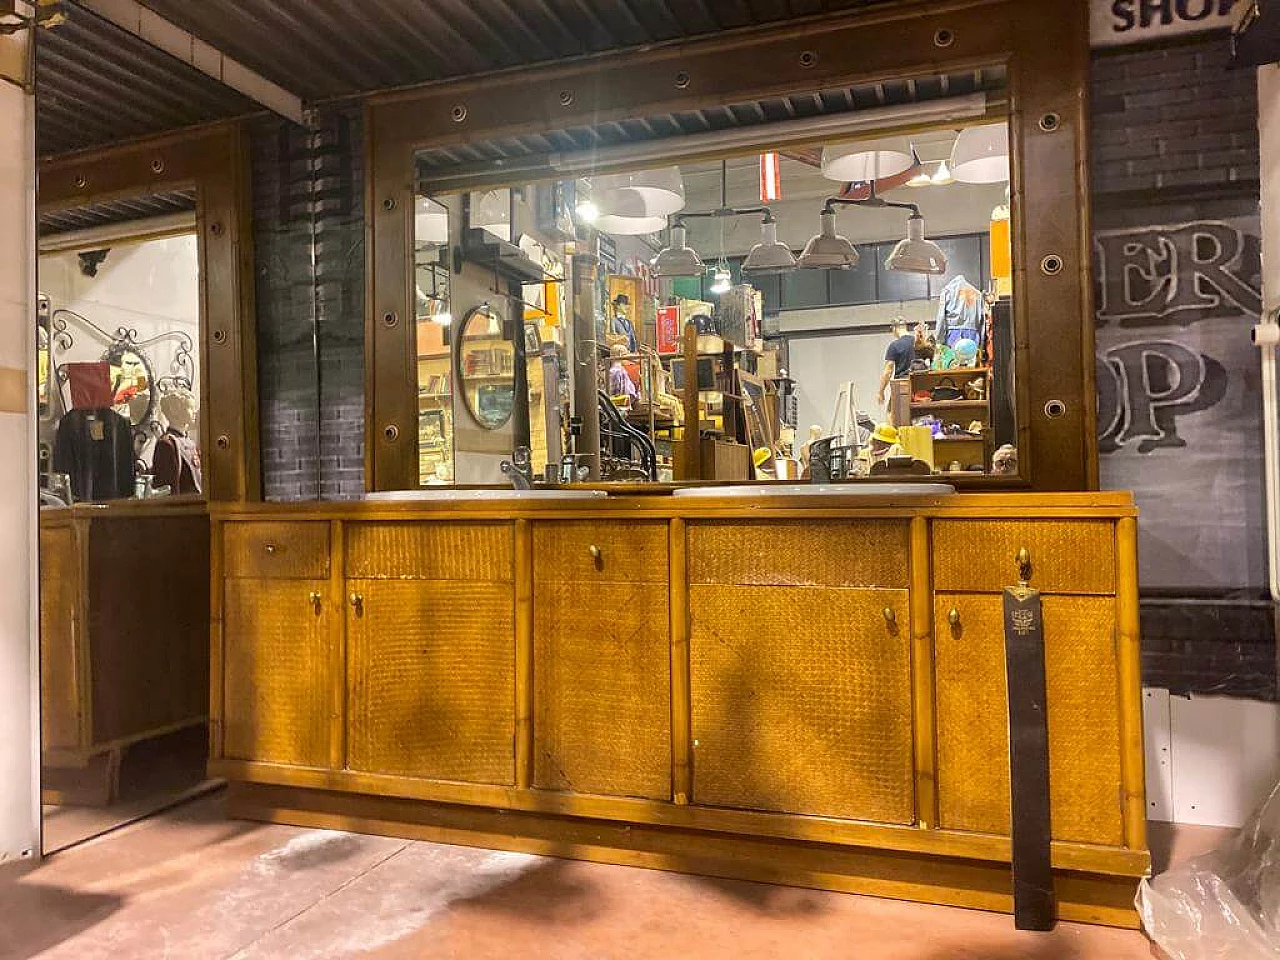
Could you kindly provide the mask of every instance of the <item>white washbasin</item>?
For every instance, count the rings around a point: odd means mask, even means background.
[[[365,494],[364,500],[379,502],[414,502],[429,501],[434,502],[503,501],[507,500],[592,499],[607,497],[607,491],[584,489],[541,489],[521,490],[506,488],[463,489],[441,487],[410,490],[373,492]]]
[[[680,488],[672,492],[674,497],[754,498],[780,496],[825,496],[853,499],[877,497],[892,497],[902,499],[925,499],[953,495],[956,489],[951,484],[926,482],[870,482],[845,484],[774,483],[737,486]]]

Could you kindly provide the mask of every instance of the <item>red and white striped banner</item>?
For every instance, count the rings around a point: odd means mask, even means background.
[[[778,201],[782,198],[779,158],[777,153],[765,153],[760,156],[760,199],[762,203],[766,203]]]

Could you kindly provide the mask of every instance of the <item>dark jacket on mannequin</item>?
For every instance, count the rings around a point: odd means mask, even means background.
[[[69,474],[72,493],[77,501],[99,501],[132,497],[134,493],[135,461],[132,427],[127,419],[109,408],[87,410],[71,410],[60,419],[55,435],[53,465],[55,472]]]

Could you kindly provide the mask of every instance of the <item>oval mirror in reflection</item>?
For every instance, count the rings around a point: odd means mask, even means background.
[[[506,334],[504,321],[497,308],[484,304],[470,309],[461,322],[457,351],[458,377],[467,409],[477,424],[485,429],[493,430],[502,427],[511,418],[514,408],[515,394],[514,344]]]
[[[117,344],[110,349],[104,358],[110,365],[112,397],[112,407],[119,413],[127,418],[132,426],[137,426],[150,419],[154,412],[155,398],[152,388],[152,373],[149,361],[141,352],[126,344]]]

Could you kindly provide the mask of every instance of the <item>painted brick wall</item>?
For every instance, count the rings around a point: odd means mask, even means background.
[[[1094,191],[1101,194],[1239,188],[1256,198],[1259,173],[1255,70],[1228,68],[1229,46],[1224,34],[1209,34],[1204,38],[1159,49],[1144,49],[1095,54],[1092,67],[1092,175]]]
[[[1134,489],[1143,515],[1143,682],[1179,693],[1213,693],[1276,699],[1276,650],[1274,616],[1257,576],[1265,579],[1264,535],[1261,520],[1260,402],[1257,397],[1256,357],[1246,341],[1256,314],[1242,307],[1234,317],[1195,318],[1172,310],[1163,323],[1098,315],[1100,383],[1111,351],[1145,341],[1173,343],[1225,369],[1229,394],[1214,408],[1171,412],[1174,437],[1120,440],[1123,450],[1101,453],[1103,482]],[[1162,47],[1095,53],[1092,66],[1092,169],[1094,227],[1097,234],[1151,230],[1185,224],[1230,224],[1245,241],[1233,271],[1255,288],[1261,281],[1256,269],[1259,180],[1256,81],[1254,70],[1230,70],[1226,35],[1212,34]],[[1210,574],[1179,589],[1151,589],[1157,551],[1186,555],[1189,570],[1201,562]],[[1207,557],[1214,547],[1255,555],[1246,575],[1211,583],[1216,565]],[[1250,434],[1235,458],[1205,456],[1204,435]],[[1245,513],[1244,534],[1235,526],[1231,544],[1215,544],[1215,526],[1227,512]],[[1176,270],[1153,246],[1152,276]],[[1095,276],[1103,283],[1101,244],[1095,244]],[[1184,505],[1181,522],[1168,516],[1168,503]],[[1142,439],[1153,449],[1148,457],[1134,452]],[[1104,447],[1118,445],[1102,423]]]
[[[359,496],[363,490],[364,304],[363,142],[359,111],[322,112],[310,129],[267,118],[252,127],[255,250],[263,476],[264,495],[271,500],[341,499]]]

